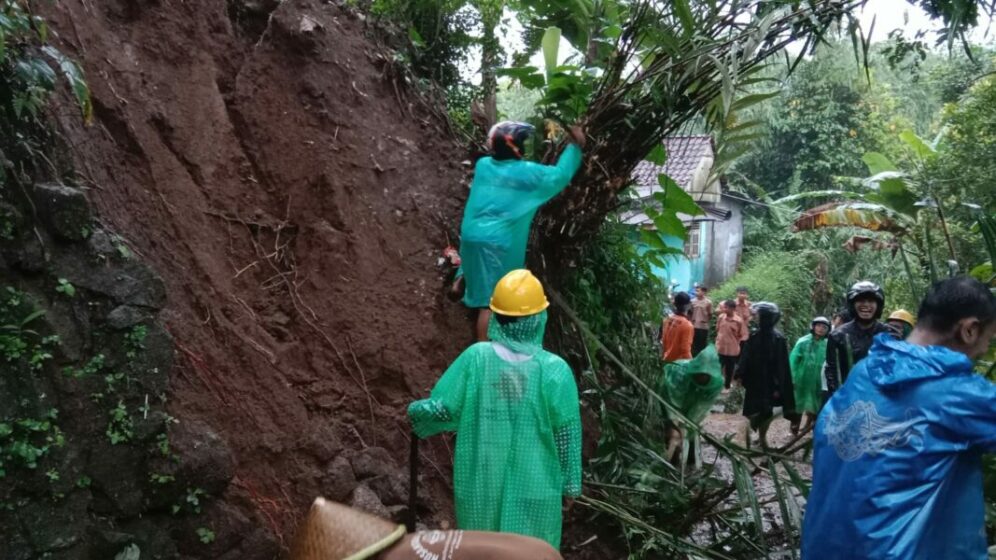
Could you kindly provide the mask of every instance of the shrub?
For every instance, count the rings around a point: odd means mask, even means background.
[[[778,304],[782,312],[782,320],[780,328],[791,341],[807,332],[812,318],[816,315],[826,311],[814,309],[813,294],[816,275],[810,253],[778,251],[760,254],[748,260],[739,272],[713,291],[712,296],[714,302],[735,298],[737,286],[745,286],[749,288],[751,302],[770,301]]]

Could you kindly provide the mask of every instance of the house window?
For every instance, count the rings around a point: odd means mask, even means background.
[[[700,228],[699,224],[695,224],[688,229],[685,244],[684,251],[687,258],[692,259],[700,258]]]

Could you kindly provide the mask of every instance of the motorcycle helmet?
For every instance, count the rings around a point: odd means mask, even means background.
[[[854,284],[848,291],[846,296],[847,300],[848,309],[853,319],[858,317],[855,308],[855,304],[856,300],[864,296],[872,296],[877,302],[877,308],[873,319],[877,320],[882,316],[885,300],[884,292],[880,286],[870,281],[861,281]]]
[[[780,319],[781,313],[777,304],[770,302],[760,302],[752,306],[752,312],[756,314],[759,327],[764,330],[773,329]]]
[[[487,143],[488,148],[495,160],[523,159],[525,155],[525,142],[534,134],[535,128],[531,124],[520,122],[504,121],[494,125],[489,131]]]

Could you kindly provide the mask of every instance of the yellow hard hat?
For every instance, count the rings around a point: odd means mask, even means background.
[[[898,309],[890,314],[887,320],[897,320],[902,321],[906,323],[911,327],[915,327],[916,321],[913,315],[909,312],[903,309]]]
[[[499,282],[495,288],[490,303],[490,310],[505,316],[527,316],[536,314],[546,309],[549,305],[541,283],[528,269],[517,269],[506,274]]]

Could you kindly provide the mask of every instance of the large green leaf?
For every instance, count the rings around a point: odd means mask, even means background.
[[[937,154],[936,150],[929,145],[911,130],[904,130],[899,136],[902,141],[921,159],[926,160],[934,158]]]
[[[876,152],[867,152],[862,158],[872,175],[873,175],[887,171],[897,171],[897,167],[883,154]]]
[[[968,274],[981,282],[987,283],[987,284],[992,282],[994,278],[994,269],[993,264],[989,262],[985,262],[973,268]]]
[[[651,250],[664,250],[668,248],[660,233],[657,231],[645,229],[640,229],[640,235],[641,239]]]
[[[916,203],[918,199],[915,193],[908,189],[906,183],[902,178],[893,178],[885,179],[879,182],[878,194],[881,202],[897,212],[912,217],[916,216],[917,210]]]
[[[541,89],[547,82],[542,74],[540,74],[538,68],[531,66],[525,66],[519,67],[501,68],[496,70],[496,75],[499,76],[509,77],[517,81],[524,87],[528,89]]]
[[[704,210],[695,202],[693,198],[680,188],[675,181],[665,174],[658,175],[658,182],[664,191],[654,193],[653,197],[662,204],[663,208],[686,214],[691,216],[704,215]]]
[[[861,180],[861,184],[875,192],[869,195],[868,199],[885,205],[897,212],[914,218],[917,213],[916,203],[919,197],[909,187],[909,180],[908,175],[899,171],[887,170],[878,172],[870,177]],[[883,162],[875,162],[875,166],[880,166]]]
[[[655,148],[647,155],[646,160],[658,166],[663,166],[667,160],[667,153],[664,144],[660,143],[655,146]]]
[[[544,33],[542,41],[542,48],[544,57],[547,82],[551,78],[557,66],[559,47],[561,36],[561,29],[557,27],[548,27]]]
[[[89,89],[85,81],[81,68],[73,61],[52,46],[46,46],[42,48],[45,53],[58,63],[60,70],[69,83],[74,96],[81,110],[84,121],[88,125],[92,120],[93,108]]]
[[[692,35],[695,30],[695,21],[688,0],[673,0],[672,4],[675,14],[681,23],[684,35],[687,37]]]
[[[668,210],[661,212],[651,209],[647,209],[647,213],[653,222],[656,229],[662,235],[675,237],[683,240],[687,237],[686,228],[684,224],[674,211]]]
[[[772,91],[772,92],[753,94],[736,99],[730,108],[734,111],[744,109],[762,102],[777,96],[781,94],[781,91]]]

